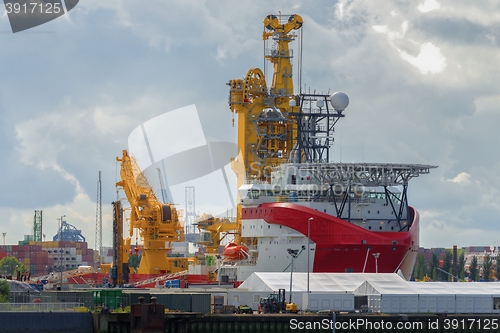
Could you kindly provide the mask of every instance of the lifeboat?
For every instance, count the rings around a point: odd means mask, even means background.
[[[230,243],[229,243],[224,247],[223,254],[226,259],[233,260],[242,260],[247,258],[248,256],[248,251],[245,245],[237,245],[236,243],[232,242]]]

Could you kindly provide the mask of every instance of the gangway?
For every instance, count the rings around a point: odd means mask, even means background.
[[[155,284],[158,282],[162,282],[168,280],[170,280],[184,276],[188,274],[187,270],[183,271],[182,271],[175,273],[168,274],[140,281],[136,282],[132,284],[134,287],[139,287],[154,283]]]

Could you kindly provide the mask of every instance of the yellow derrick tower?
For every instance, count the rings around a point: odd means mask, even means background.
[[[265,56],[273,65],[273,78],[271,87],[267,87],[265,76],[259,68],[251,68],[247,73],[244,79],[234,79],[229,82],[230,88],[229,104],[231,111],[238,115],[238,144],[240,151],[236,163],[243,163],[244,167],[243,175],[237,171],[239,188],[246,180],[258,180],[267,181],[270,175],[270,167],[281,164],[287,160],[293,147],[296,125],[288,114],[291,110],[290,101],[295,98],[292,74],[292,54],[288,44],[297,37],[293,32],[302,26],[302,19],[298,14],[288,16],[288,20],[283,24],[276,15],[268,15],[264,21],[263,40],[273,39],[275,43],[271,49],[267,51]]]
[[[266,80],[263,72],[257,68],[251,68],[243,79],[234,79],[229,82],[230,89],[229,104],[230,110],[238,116],[238,144],[240,151],[238,157],[232,161],[232,167],[237,176],[237,184],[238,188],[248,181],[269,181],[272,167],[286,162],[289,158],[296,142],[297,130],[296,120],[291,114],[297,101],[294,91],[292,72],[292,52],[289,48],[289,44],[298,36],[293,31],[300,29],[303,23],[302,19],[299,15],[295,14],[284,18],[269,14],[264,20],[264,31],[262,37],[264,41],[273,40],[275,45],[265,51],[265,58],[273,64],[273,77],[271,86],[267,87]],[[241,230],[241,206],[238,206],[237,213],[238,230]],[[242,241],[238,235],[234,238],[238,244]]]
[[[116,159],[122,163],[120,172],[121,180],[116,183],[116,187],[124,190],[128,201],[130,205],[129,237],[125,240],[125,248],[130,247],[130,239],[133,235],[135,229],[139,230],[139,235],[143,242],[142,256],[138,271],[139,274],[162,274],[179,272],[187,269],[187,258],[167,258],[167,251],[171,249],[171,243],[183,241],[184,237],[183,227],[179,221],[176,208],[172,205],[162,203],[158,200],[154,190],[149,184],[145,176],[141,171],[135,161],[129,156],[127,151],[123,150],[122,157]],[[122,253],[127,250],[123,249]]]

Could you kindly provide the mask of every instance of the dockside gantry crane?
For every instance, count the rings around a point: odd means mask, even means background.
[[[167,253],[171,248],[171,242],[179,242],[184,240],[184,234],[183,227],[179,221],[176,208],[170,204],[163,204],[158,200],[155,192],[148,182],[144,174],[139,168],[134,159],[129,156],[127,150],[123,150],[121,159],[117,157],[117,161],[121,162],[121,167],[120,172],[121,180],[115,184],[118,189],[123,189],[130,205],[129,228],[129,236],[124,242],[130,246],[130,239],[133,235],[135,229],[139,230],[139,236],[143,242],[142,255],[141,261],[138,270],[138,274],[162,274],[179,272],[187,269],[187,258],[167,258]]]

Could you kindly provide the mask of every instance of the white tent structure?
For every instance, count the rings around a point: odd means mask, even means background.
[[[320,310],[334,310],[347,311],[354,310],[354,298],[358,296],[365,296],[368,302],[368,306],[373,312],[392,313],[500,313],[500,283],[490,282],[459,283],[455,282],[409,282],[397,274],[387,273],[309,273],[309,295],[307,291],[307,273],[293,273],[292,302],[299,304],[299,309]],[[289,299],[290,273],[253,273],[235,292],[242,294],[242,299],[247,299],[251,306],[256,309],[260,298],[280,289],[285,289],[287,302]],[[248,293],[246,298],[243,293]]]
[[[455,294],[456,313],[493,313],[493,298],[490,292],[482,286],[488,284],[484,282],[472,283],[460,283],[442,282],[441,284],[443,288],[447,288]]]
[[[394,313],[414,313],[418,312],[418,294],[408,286],[407,282],[400,278],[399,280],[393,279],[385,281],[379,281],[367,280],[357,289],[353,292],[357,295],[364,295],[368,296],[368,306],[373,312]]]
[[[484,282],[474,283],[440,282],[416,282],[400,281],[399,283],[389,284],[378,281],[370,281],[368,280],[355,291],[355,295],[367,295],[368,299],[368,306],[373,312],[394,313],[464,313],[468,314],[491,313],[500,313],[500,286],[493,282],[489,283]]]
[[[316,311],[325,310],[354,311],[354,291],[362,285],[366,280],[375,281],[385,281],[389,283],[404,281],[399,275],[390,273],[309,273],[309,295],[307,292],[307,273],[294,273],[292,279],[292,302],[298,305],[299,309]],[[260,298],[265,296],[280,289],[285,289],[286,293],[286,300],[289,301],[290,285],[290,273],[274,273],[270,272],[260,273],[254,273],[241,284],[237,291],[228,298],[237,300],[246,299],[250,306],[255,309]],[[253,297],[245,296],[243,293],[251,293]]]
[[[309,273],[309,292],[328,292],[332,293],[339,292],[353,292],[366,281],[384,281],[396,283],[406,281],[397,274],[389,273]],[[277,273],[269,272],[255,272],[241,284],[239,288],[257,291],[265,291],[270,292],[282,289],[289,291],[290,287],[290,273],[284,272]],[[293,273],[292,284],[292,292],[307,292],[307,273],[299,273]]]
[[[440,282],[428,282],[422,283],[416,282],[412,282],[408,284],[418,295],[418,313],[455,313],[456,311],[455,292],[449,288],[447,288]]]

